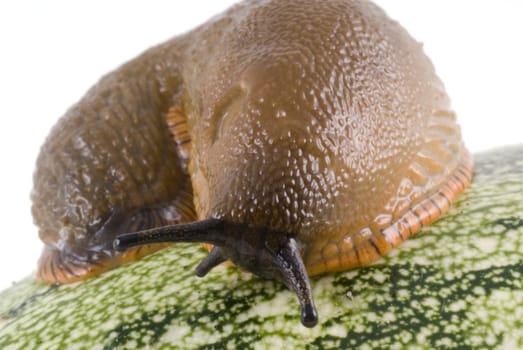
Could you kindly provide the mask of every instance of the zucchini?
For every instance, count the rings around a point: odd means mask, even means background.
[[[317,327],[308,329],[301,325],[295,295],[277,283],[263,280],[232,267],[220,266],[201,279],[194,276],[193,269],[207,254],[197,245],[179,244],[136,262],[85,281],[69,285],[53,286],[38,284],[32,275],[0,293],[0,349],[169,349],[190,348],[207,349],[276,348],[280,349],[399,348],[523,348],[523,265],[522,258],[523,226],[523,145],[476,154],[475,176],[471,186],[444,217],[401,245],[385,258],[365,268],[313,278],[313,292],[321,319]]]

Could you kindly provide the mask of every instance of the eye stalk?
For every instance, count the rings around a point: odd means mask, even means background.
[[[295,235],[272,230],[264,226],[230,222],[220,219],[212,218],[190,223],[162,227],[138,232],[119,235],[114,242],[114,249],[122,251],[135,246],[155,243],[176,242],[200,242],[213,244],[214,247],[210,253],[195,269],[196,276],[203,277],[213,268],[226,260],[230,260],[241,268],[264,278],[277,280],[283,283],[290,289],[295,292],[301,305],[301,322],[306,327],[314,327],[318,321],[318,315],[314,304],[310,282],[299,249],[299,245]]]

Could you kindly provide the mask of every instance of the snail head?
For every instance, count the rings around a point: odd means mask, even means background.
[[[114,248],[121,251],[135,246],[154,243],[173,242],[205,242],[215,245],[208,256],[195,268],[196,275],[200,277],[204,276],[214,267],[228,259],[241,268],[264,278],[277,279],[283,283],[291,290],[295,292],[301,305],[301,323],[308,328],[317,325],[318,317],[312,295],[310,282],[300,254],[299,242],[294,235],[280,232],[276,232],[264,226],[247,224],[236,224],[225,220],[212,218],[191,223],[168,226],[138,232],[119,235],[114,242]]]

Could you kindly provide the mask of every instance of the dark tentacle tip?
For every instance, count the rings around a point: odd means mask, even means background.
[[[318,321],[318,314],[316,309],[314,305],[312,304],[305,304],[302,309],[301,316],[301,320],[302,324],[306,327],[311,328],[317,325]]]
[[[116,237],[113,242],[113,247],[115,251],[124,251],[128,249],[133,246],[137,245],[140,243],[138,234],[134,233],[130,233],[128,234],[121,234]]]
[[[204,277],[211,269],[218,265],[227,260],[222,253],[221,249],[215,246],[211,251],[207,257],[196,267],[195,272],[196,276],[200,277]]]
[[[196,276],[201,278],[202,277],[206,276],[209,271],[204,269],[199,266],[195,269],[195,274]]]
[[[122,247],[121,240],[118,238],[116,238],[113,242],[113,249],[116,251],[121,251],[125,249],[123,248]]]

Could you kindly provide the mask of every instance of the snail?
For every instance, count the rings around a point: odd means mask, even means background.
[[[279,280],[297,295],[301,308],[301,323],[310,328],[319,322],[308,277],[368,265],[388,253],[394,247],[442,215],[471,181],[473,165],[443,85],[422,48],[402,27],[371,2],[354,0],[254,0],[242,2],[197,28],[150,49],[101,79],[78,103],[71,107],[50,132],[37,159],[32,196],[32,213],[44,246],[36,274],[40,280],[55,283],[78,281],[153,252],[175,242],[202,242],[210,245],[210,254],[195,270],[202,277],[218,264],[229,260],[242,269],[265,278]]]

